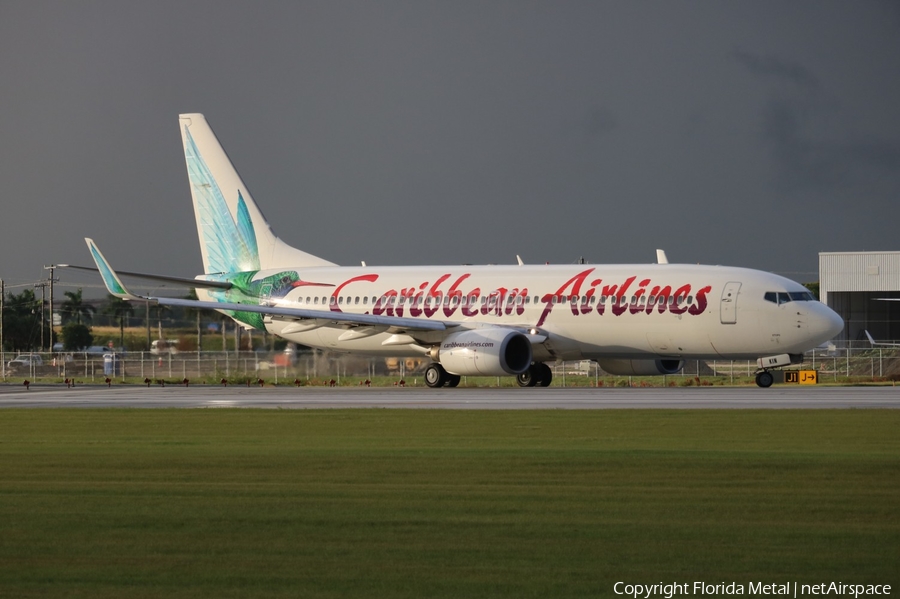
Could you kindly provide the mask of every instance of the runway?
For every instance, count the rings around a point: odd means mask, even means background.
[[[813,387],[777,386],[767,389],[751,387],[647,388],[558,388],[536,389],[501,388],[491,389],[367,388],[283,387],[155,386],[115,385],[111,387],[82,385],[69,389],[62,385],[32,385],[28,391],[20,385],[0,385],[0,408],[249,408],[272,409],[326,409],[349,408],[393,409],[516,410],[559,409],[575,410],[628,409],[900,409],[900,387]]]

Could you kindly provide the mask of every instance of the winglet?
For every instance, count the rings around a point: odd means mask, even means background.
[[[665,251],[661,249],[657,249],[656,251],[657,255],[657,263],[660,264],[669,264]]]
[[[131,300],[142,299],[128,291],[117,275],[112,269],[92,239],[86,238],[85,239],[92,257],[95,261],[104,283],[111,294],[122,299]]]
[[[866,330],[864,330],[865,335],[867,338],[871,346],[874,347],[878,345],[870,333]]]

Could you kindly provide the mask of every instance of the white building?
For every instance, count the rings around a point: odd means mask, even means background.
[[[819,254],[820,299],[839,314],[845,320],[845,329],[839,339],[852,341],[865,340],[866,329],[877,341],[900,340],[900,301],[879,301],[882,297],[900,299],[900,251],[888,252],[823,252]]]

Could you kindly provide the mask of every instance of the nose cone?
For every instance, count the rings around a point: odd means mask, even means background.
[[[809,325],[809,333],[812,340],[819,344],[832,339],[842,332],[844,326],[844,322],[840,316],[826,305],[819,303],[809,302],[815,306],[810,312]]]

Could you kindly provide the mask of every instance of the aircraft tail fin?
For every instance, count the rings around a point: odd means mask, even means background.
[[[335,265],[330,262],[290,246],[277,237],[259,209],[203,115],[194,113],[179,115],[182,138],[205,274],[209,274],[277,268],[290,268]]]

